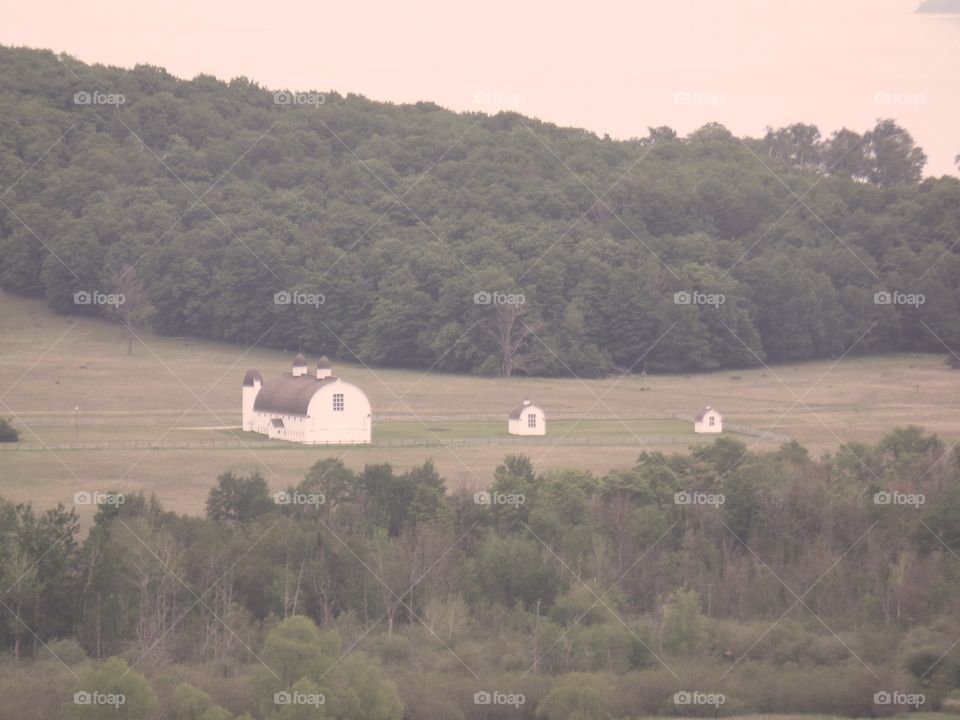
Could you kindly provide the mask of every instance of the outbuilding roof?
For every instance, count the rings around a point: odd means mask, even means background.
[[[245,387],[254,387],[255,381],[262,383],[263,381],[262,377],[259,371],[255,369],[250,369],[245,374],[242,385]]]
[[[710,406],[707,406],[695,416],[695,421],[700,422],[706,417],[707,413],[712,412],[716,413],[717,415],[721,414],[715,409]]]
[[[293,367],[307,367],[307,362],[305,357],[302,353],[298,353],[293,362]]]
[[[531,409],[531,408],[542,411],[539,407],[534,404],[528,399],[524,399],[524,401],[510,412],[509,418],[514,420],[520,418],[524,410]]]
[[[326,355],[322,355],[317,363],[317,369],[331,369],[332,367],[331,362]]]
[[[306,416],[309,404],[315,393],[327,384],[338,381],[336,377],[331,376],[321,379],[311,375],[302,375],[296,378],[291,374],[286,374],[267,380],[257,394],[254,404],[254,411],[287,415]]]

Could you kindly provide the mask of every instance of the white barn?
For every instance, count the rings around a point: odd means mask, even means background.
[[[302,354],[297,354],[290,372],[265,381],[257,369],[248,370],[242,383],[242,431],[265,434],[270,438],[306,444],[369,444],[371,440],[371,407],[367,397],[360,388],[333,375],[330,361],[324,356],[318,361],[315,375],[309,374],[306,360]]]
[[[522,403],[510,412],[508,420],[508,433],[515,435],[546,435],[546,420],[544,412],[539,406],[532,404],[529,399],[524,399]]]
[[[694,429],[695,433],[722,433],[722,415],[715,409],[707,405],[702,411],[695,416],[694,421]]]

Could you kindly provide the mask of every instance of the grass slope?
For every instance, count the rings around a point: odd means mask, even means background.
[[[706,440],[674,416],[688,416],[707,403],[721,408],[728,423],[785,434],[817,452],[836,448],[844,440],[874,441],[898,424],[917,423],[941,434],[949,444],[960,438],[960,416],[953,401],[960,393],[960,376],[935,355],[875,357],[693,375],[631,376],[592,380],[541,378],[488,378],[378,369],[336,360],[335,372],[366,390],[374,407],[376,447],[306,448],[238,432],[241,377],[254,366],[266,376],[286,370],[292,354],[205,341],[144,335],[128,357],[124,329],[102,320],[53,315],[42,303],[0,292],[0,414],[17,417],[24,445],[40,449],[0,450],[0,494],[14,501],[32,500],[39,508],[71,501],[74,491],[111,488],[155,492],[167,508],[199,514],[208,491],[222,470],[259,468],[275,488],[299,480],[317,459],[335,455],[355,469],[371,462],[391,462],[400,470],[432,458],[451,486],[479,487],[489,482],[494,466],[509,452],[527,452],[539,468],[582,468],[600,473],[630,466],[642,448],[679,452]],[[549,413],[549,436],[521,440],[506,435],[505,413],[525,395],[535,399]],[[60,448],[78,439],[84,443],[111,443],[101,450]],[[775,444],[743,435],[745,442],[768,448]],[[210,448],[210,441],[227,441],[232,447]],[[157,441],[178,447],[149,449]],[[78,434],[73,407],[80,406]],[[122,441],[139,447],[117,447]]]

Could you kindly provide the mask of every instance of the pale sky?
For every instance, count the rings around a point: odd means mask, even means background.
[[[880,117],[893,117],[913,134],[928,156],[927,174],[957,173],[952,159],[960,152],[960,18],[914,14],[920,0],[680,0],[646,1],[596,0],[587,3],[493,0],[468,5],[441,0],[407,0],[401,3],[291,1],[281,2],[166,0],[146,4],[117,0],[72,3],[49,0],[8,0],[0,6],[0,43],[64,51],[86,62],[124,66],[145,63],[161,66],[183,79],[205,72],[226,80],[242,74],[272,89],[356,92],[375,100],[401,102],[429,100],[455,110],[513,110],[562,125],[582,127],[618,138],[645,135],[647,126],[670,125],[683,134],[716,119],[738,134],[761,135],[765,127],[800,121],[818,124],[824,136],[844,125],[862,133]]]

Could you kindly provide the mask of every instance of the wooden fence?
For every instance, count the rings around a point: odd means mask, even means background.
[[[693,435],[642,435],[637,437],[625,436],[600,436],[516,437],[512,436],[439,439],[428,438],[418,439],[381,439],[360,447],[463,447],[551,445],[604,447],[681,445],[698,444],[712,441],[715,436]],[[306,450],[325,447],[347,446],[351,443],[333,443],[322,445],[306,445],[276,440],[199,440],[195,441],[117,441],[37,443],[21,442],[0,444],[0,453],[56,450],[187,450],[192,449],[203,450],[256,448]]]

